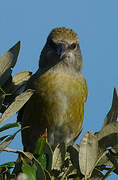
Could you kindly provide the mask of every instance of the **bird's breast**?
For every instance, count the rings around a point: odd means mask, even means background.
[[[77,127],[79,121],[83,121],[84,107],[84,103],[87,97],[87,93],[88,93],[85,79],[81,76],[75,77],[70,74],[64,73],[51,72],[47,72],[34,81],[34,89],[36,90],[35,97],[34,97],[39,105],[39,109],[41,109],[40,116],[41,117],[45,117],[43,118],[47,119],[48,124],[52,126],[53,125],[58,124],[58,126],[61,126],[65,124],[68,126],[73,126]]]
[[[68,144],[71,144],[73,139],[79,134],[81,126],[83,121],[84,111],[84,103],[86,100],[88,92],[87,85],[85,80],[82,75],[76,77],[70,74],[64,73],[54,72],[50,72],[50,71],[45,73],[31,83],[29,88],[31,88],[35,89],[35,93],[34,94],[26,104],[24,110],[22,124],[23,122],[23,126],[29,125],[31,134],[30,132],[29,142],[31,138],[32,140],[33,138],[35,142],[45,131],[46,128],[48,132],[48,140],[50,144],[54,147],[59,143],[64,141]],[[24,146],[25,144],[25,134],[22,133],[23,141]]]

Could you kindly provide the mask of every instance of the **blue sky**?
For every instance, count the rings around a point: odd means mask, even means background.
[[[118,63],[118,0],[106,0],[102,1],[94,0],[86,1],[78,0],[72,1],[64,0],[57,1],[53,0],[49,1],[43,0],[37,0],[33,1],[23,0],[17,1],[13,0],[11,1],[5,0],[0,2],[0,56],[4,53],[18,41],[21,40],[21,49],[19,58],[17,63],[14,69],[13,74],[26,70],[29,70],[33,72],[37,70],[39,56],[42,48],[45,44],[46,38],[52,28],[63,26],[72,28],[79,35],[80,43],[83,59],[83,73],[86,78],[88,84],[89,92],[89,96],[87,102],[85,106],[85,117],[83,127],[83,135],[86,131],[90,131],[94,132],[97,131],[101,128],[105,116],[111,106],[113,89],[115,86],[118,90],[118,79],[117,75]],[[0,155],[0,163],[2,163],[17,157],[11,153],[4,153],[2,157]],[[21,149],[20,135],[18,135],[10,146],[12,148]],[[11,122],[16,120],[16,116],[14,116],[5,122]],[[112,176],[112,179],[117,177],[116,176]]]

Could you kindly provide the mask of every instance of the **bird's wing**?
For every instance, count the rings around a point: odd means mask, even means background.
[[[38,78],[40,74],[38,69],[35,74],[33,74],[27,82],[26,87],[25,85],[25,90],[29,89],[33,89],[32,84],[32,82]],[[24,110],[25,104],[20,110],[18,113],[17,119],[17,123],[18,122],[22,124],[22,122]],[[27,103],[27,102],[26,101],[26,103]]]

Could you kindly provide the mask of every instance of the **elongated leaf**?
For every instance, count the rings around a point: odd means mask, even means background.
[[[32,95],[33,94],[33,90],[29,89],[27,90],[23,93],[15,98],[14,102],[9,106],[3,114],[1,118],[0,119],[0,123],[4,122],[3,121],[11,116],[20,110],[23,106],[29,99]]]
[[[103,127],[112,122],[113,122],[117,121],[118,117],[118,97],[117,92],[115,87],[114,89],[113,96],[112,105],[110,110],[105,118],[104,122]]]
[[[46,154],[43,153],[43,154],[38,157],[37,159],[40,163],[43,169],[45,169],[47,165],[47,161]]]
[[[14,94],[14,93],[18,95],[19,94],[19,90],[21,95],[21,92],[24,92],[20,90],[26,87],[26,82],[28,81],[32,74],[30,71],[23,71],[25,72],[21,72],[17,74],[14,76],[13,77],[11,81],[6,83],[4,87],[4,90],[5,92]]]
[[[111,166],[112,164],[107,155],[109,152],[108,150],[105,150],[101,153],[100,153],[96,163],[97,166],[106,165],[107,166]]]
[[[116,169],[118,170],[118,154],[114,153],[111,151],[109,151],[108,156],[110,160],[113,164]]]
[[[96,137],[93,133],[87,132],[83,137],[81,140],[80,145],[79,160],[80,169],[82,174],[86,176],[84,177],[88,177],[90,176],[92,172],[95,167],[95,163],[96,163],[98,155],[98,142]]]
[[[46,155],[48,159],[48,161],[46,169],[50,172],[51,170],[52,164],[52,160],[53,152],[50,145],[46,142],[44,150],[44,152]]]
[[[38,180],[42,179],[40,180],[47,180],[46,177],[45,171],[44,170],[40,164],[38,162],[37,166],[36,179]]]
[[[53,155],[52,165],[52,169],[59,171],[60,171],[62,166],[64,162],[66,150],[65,144],[63,143],[59,144],[58,144],[55,149]]]
[[[51,177],[48,171],[46,170],[44,170],[46,178],[46,180],[51,180]]]
[[[0,138],[0,143],[7,137],[10,135],[6,135],[1,137]]]
[[[20,153],[21,153],[23,158],[25,159],[26,158],[30,160],[31,162],[34,158],[34,157],[32,153],[28,152],[20,151]]]
[[[118,144],[118,122],[115,122],[108,124],[104,127],[98,132],[94,135],[97,137],[97,138],[99,142],[100,147],[104,148],[113,146],[117,144]]]
[[[7,138],[4,142],[0,144],[0,152],[1,152],[11,143],[15,136],[11,136]]]
[[[68,151],[70,154],[70,158],[73,165],[76,169],[79,169],[79,152],[76,150],[77,149],[72,146],[69,146]]]
[[[14,76],[13,77],[12,81],[15,86],[16,84],[16,86],[23,83],[25,81],[29,80],[30,76],[31,78],[32,72],[28,71],[23,71],[25,72],[21,72],[17,74]]]
[[[44,138],[39,138],[37,141],[36,146],[34,152],[37,156],[44,154],[44,150],[46,142],[46,139]]]
[[[19,132],[23,129],[21,129],[19,130],[12,135],[9,136],[5,141],[0,144],[0,152],[2,152],[12,141],[18,132]]]
[[[10,162],[6,163],[0,165],[0,167],[7,167],[5,166],[10,167],[14,167],[15,165],[15,161]]]
[[[17,123],[8,123],[10,124],[6,124],[0,128],[0,132],[1,132],[8,129],[16,127],[19,127],[19,124]]]
[[[17,43],[3,55],[0,59],[0,85],[2,85],[10,78],[12,70],[11,68],[13,68],[15,66],[17,59],[20,49],[20,41]]]
[[[1,94],[0,97],[0,110],[2,107],[2,105],[4,101],[6,94]]]
[[[101,179],[105,176],[104,175],[99,169],[99,171],[96,169],[95,168],[90,178],[88,179],[91,180],[103,180]]]

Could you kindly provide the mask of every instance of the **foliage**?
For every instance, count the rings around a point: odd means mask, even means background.
[[[20,125],[17,123],[9,123],[5,125],[0,127],[0,132],[17,127],[19,127],[19,130],[13,134],[7,134],[3,136],[0,136],[0,152],[5,151],[15,153],[19,155],[16,162],[10,162],[0,165],[0,178],[5,180],[9,179],[16,180],[33,180],[37,179],[46,180],[62,179],[60,180],[68,179],[81,180],[79,179],[88,180],[86,179],[94,180],[105,179],[113,172],[118,176],[118,121],[117,123],[118,115],[118,98],[117,94],[116,89],[114,89],[112,105],[110,110],[106,116],[103,125],[102,129],[98,132],[93,133],[88,131],[82,138],[79,145],[72,146],[66,147],[66,143],[58,144],[53,153],[53,151],[47,141],[46,136],[38,139],[34,154],[28,152],[24,152],[20,150],[11,149],[7,147],[11,142],[19,131],[25,131],[26,126],[24,129],[20,129]],[[0,92],[0,111],[2,115],[0,119],[0,124],[15,113],[19,111],[32,95],[33,91],[29,89],[25,91],[25,87],[28,80],[31,76],[31,72],[27,71],[21,72],[13,77],[12,76],[12,69],[16,63],[20,48],[20,42],[19,42],[14,46],[0,58],[0,85],[1,83]]]

